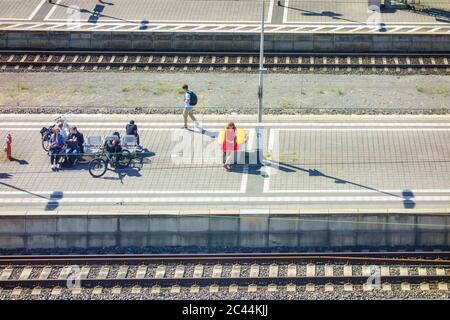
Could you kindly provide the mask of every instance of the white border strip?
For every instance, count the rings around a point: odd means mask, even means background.
[[[297,130],[297,128],[287,128],[288,127],[302,127],[314,129],[318,127],[363,127],[386,127],[387,130],[390,127],[411,127],[411,129],[417,129],[414,127],[446,127],[450,128],[450,122],[396,122],[329,122],[307,122],[272,122],[264,123],[265,127],[276,127],[286,128],[285,130]],[[31,122],[24,121],[18,122],[14,122],[6,120],[0,120],[0,129],[9,129],[10,127],[21,126],[27,127],[34,126],[42,127],[50,125],[53,121]],[[118,126],[122,127],[127,123],[123,122],[110,122],[106,121],[98,122],[81,122],[76,120],[68,120],[69,123],[76,122],[77,126],[93,126],[97,127],[104,126]],[[183,122],[146,122],[144,121],[139,123],[139,128],[144,127],[172,127],[181,127]],[[225,120],[221,122],[203,122],[205,127],[210,127],[223,128],[226,124]],[[255,127],[259,124],[255,122],[241,122],[235,121],[241,127]],[[2,117],[7,115],[1,115]]]
[[[31,14],[28,18],[28,20],[32,20],[37,13],[42,7],[47,0],[42,0],[40,3]]]
[[[283,24],[288,23],[288,15],[289,7],[288,9],[289,5],[289,0],[285,0],[283,15]]]
[[[0,199],[0,203],[7,204],[57,203],[81,203],[85,204],[96,203],[106,203],[111,204],[111,201],[119,202],[125,205],[132,203],[223,203],[289,203],[313,203],[318,202],[322,203],[326,202],[330,203],[337,202],[369,202],[373,203],[378,202],[397,202],[402,203],[401,199],[390,196],[327,196],[323,197],[295,196],[272,196],[258,197],[253,197],[157,197],[153,198],[137,197],[123,197],[119,198],[115,197],[77,198],[64,198],[51,200],[39,198],[16,198]],[[419,196],[414,198],[414,202],[444,202],[448,203],[450,200],[450,196]]]

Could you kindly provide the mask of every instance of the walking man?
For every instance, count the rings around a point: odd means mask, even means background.
[[[184,129],[187,129],[187,120],[189,116],[193,122],[194,121],[196,127],[200,127],[198,122],[193,114],[193,106],[197,105],[198,100],[196,94],[192,91],[190,91],[187,84],[186,84],[182,87],[185,93],[184,96],[184,109],[183,113],[184,121]]]

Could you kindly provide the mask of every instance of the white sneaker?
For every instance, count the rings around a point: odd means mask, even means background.
[[[60,168],[60,164],[58,164],[60,163],[56,164],[56,169],[59,170]]]
[[[55,170],[55,166],[53,165],[51,165],[51,170],[54,171]]]

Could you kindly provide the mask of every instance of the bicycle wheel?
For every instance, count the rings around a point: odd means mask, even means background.
[[[49,143],[48,139],[42,139],[42,148],[46,151],[48,152],[49,150]]]
[[[98,158],[94,159],[89,163],[89,173],[90,173],[92,177],[97,178],[102,176],[106,173],[107,169],[107,163],[105,160]]]
[[[121,154],[119,155],[117,160],[118,168],[122,169],[130,166],[132,159],[131,153],[127,150],[123,150]]]

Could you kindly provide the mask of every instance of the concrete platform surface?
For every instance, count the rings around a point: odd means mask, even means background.
[[[88,174],[86,162],[74,168],[52,173],[48,156],[40,146],[39,128],[50,124],[56,115],[2,115],[0,122],[0,136],[4,137],[9,131],[13,136],[13,154],[15,161],[0,160],[0,203],[2,211],[23,212],[36,210],[49,212],[91,210],[107,212],[137,210],[190,210],[234,209],[295,210],[303,212],[318,210],[342,210],[348,213],[374,210],[383,212],[394,211],[447,213],[450,206],[450,118],[446,116],[414,117],[327,116],[321,117],[266,117],[263,133],[265,166],[248,163],[237,165],[230,173],[222,168],[220,152],[217,141],[218,132],[230,119],[248,131],[247,157],[255,161],[255,124],[252,116],[202,116],[204,133],[194,130],[181,130],[181,116],[67,115],[69,123],[76,125],[86,136],[110,134],[115,131],[124,132],[125,123],[133,117],[137,122],[141,137],[141,143],[147,150],[141,162],[136,161],[130,169],[111,170],[102,178],[94,179]]]
[[[89,31],[104,31],[125,32],[134,31],[157,32],[230,32],[234,33],[251,32],[259,32],[261,13],[260,0],[227,1],[203,0],[194,0],[184,1],[182,6],[178,0],[136,0],[132,2],[121,0],[112,0],[99,3],[95,0],[55,0],[55,4],[50,4],[45,0],[12,0],[0,2],[0,30]],[[369,6],[380,4],[380,1],[354,0],[350,2],[335,0],[312,1],[308,0],[281,0],[282,6],[278,6],[278,1],[269,0],[265,2],[265,19],[268,33],[326,32],[345,33],[378,32],[380,23],[387,32],[406,33],[448,34],[448,22],[439,16],[398,8],[382,8],[378,11],[369,10]]]

